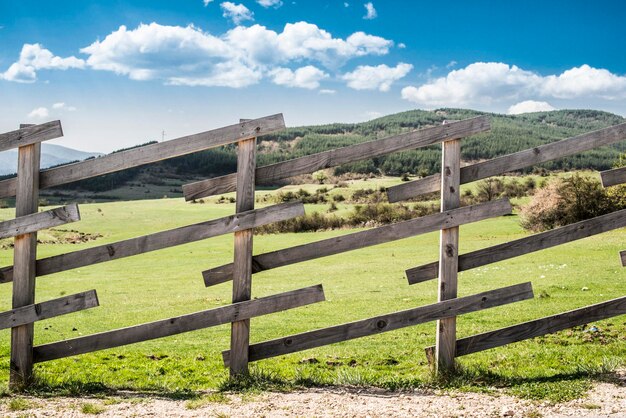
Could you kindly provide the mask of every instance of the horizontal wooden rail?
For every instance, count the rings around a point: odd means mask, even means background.
[[[261,136],[284,129],[285,125],[282,114],[278,114],[192,135],[182,137],[159,143],[148,145],[119,152],[93,159],[49,169],[40,172],[40,188],[47,188],[143,165],[232,143],[245,139]],[[0,181],[0,198],[15,196],[16,178]]]
[[[521,169],[530,166],[590,150],[602,146],[626,140],[626,123],[584,134],[499,157],[483,162],[466,166],[461,168],[461,185],[477,180]],[[410,199],[426,193],[435,192],[440,189],[441,175],[436,174],[418,180],[391,187],[387,191],[389,202],[395,202]]]
[[[496,201],[461,208],[396,223],[358,232],[253,256],[252,265],[252,272],[255,273],[279,267],[371,246],[402,239],[421,234],[461,225],[511,213],[511,205],[507,199]],[[231,263],[204,271],[203,275],[206,286],[211,286],[232,280],[233,264]]]
[[[138,237],[41,259],[36,261],[36,270],[37,276],[43,276],[85,266],[118,259],[193,242],[237,231],[256,227],[274,222],[293,218],[304,214],[304,208],[301,202],[291,202],[240,213],[226,217]],[[0,269],[0,283],[10,282],[13,278],[13,265]]]
[[[464,137],[490,130],[490,120],[484,115],[474,118],[435,127],[412,131],[378,140],[371,141],[322,152],[270,165],[257,168],[255,175],[257,185],[303,174],[307,174],[322,169],[334,167],[347,163],[385,155],[390,153],[432,145],[440,142]],[[236,191],[236,174],[227,175],[184,185],[183,190],[186,200],[190,200],[222,193]]]
[[[601,172],[601,179],[603,187],[608,187],[620,184],[626,183],[626,166],[614,169]]]
[[[552,333],[620,315],[626,314],[626,296],[562,313],[480,334],[457,340],[456,355],[461,356],[493,348]],[[426,347],[426,353],[430,360],[433,347]]]
[[[620,255],[622,266],[626,267],[626,250],[622,250],[620,253]]]
[[[34,362],[42,362],[125,345],[169,336],[228,323],[233,321],[246,319],[320,302],[325,300],[322,285],[318,285],[248,301],[242,302],[172,318],[91,335],[34,347]]]
[[[57,138],[62,137],[63,133],[60,121],[57,120],[37,125],[22,125],[20,129],[5,133],[0,134],[0,151],[16,148],[41,142]]]
[[[88,291],[39,303],[16,308],[10,311],[0,313],[0,329],[4,329],[24,325],[38,321],[99,306],[97,295],[95,290]]]
[[[4,238],[13,237],[28,233],[32,233],[44,229],[53,227],[80,220],[80,214],[77,203],[33,214],[27,215],[11,220],[0,222],[0,239]]]
[[[448,300],[429,305],[344,324],[302,333],[251,345],[249,349],[249,362],[282,355],[317,347],[381,333],[419,324],[503,305],[533,298],[532,284],[528,282],[485,292],[470,296]],[[224,363],[228,365],[230,355],[229,351],[222,352]]]
[[[530,253],[542,250],[609,231],[626,226],[626,209],[544,232],[460,255],[458,271],[463,271]],[[439,262],[433,262],[421,266],[408,269],[406,273],[409,284],[415,284],[437,278]]]

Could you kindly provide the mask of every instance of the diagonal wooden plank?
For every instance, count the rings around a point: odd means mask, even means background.
[[[335,326],[302,333],[251,345],[249,352],[249,360],[253,361],[282,355],[335,343],[377,334],[440,319],[503,305],[533,298],[532,284],[528,282],[485,292],[470,296],[448,300],[429,305]],[[224,363],[228,365],[230,357],[229,351],[222,352]]]
[[[290,202],[283,204],[275,205],[226,217],[138,237],[41,259],[36,261],[36,270],[37,276],[43,276],[80,267],[132,256],[201,240],[237,231],[252,228],[270,223],[293,218],[304,214],[304,208],[301,202]],[[13,278],[13,265],[0,269],[0,283],[10,282]]]
[[[562,313],[480,334],[457,340],[457,357],[517,342],[570,328],[587,324],[620,315],[626,314],[626,296]],[[433,347],[426,347],[426,354],[431,358]]]
[[[80,220],[79,208],[77,204],[71,204],[66,206],[24,216],[11,220],[0,222],[0,239],[26,234]]]
[[[163,320],[153,322],[62,341],[34,347],[34,362],[42,362],[85,353],[136,343],[229,323],[235,320],[240,320],[282,311],[319,302],[324,301],[324,294],[322,284],[261,298]]]
[[[252,273],[256,273],[275,268],[318,258],[397,240],[450,227],[503,215],[511,213],[511,207],[508,199],[503,199],[426,216],[354,233],[266,253],[260,254],[253,257]],[[211,286],[232,280],[233,264],[231,263],[210,269],[203,272],[204,281],[206,286]]]
[[[381,139],[322,152],[266,166],[260,167],[256,170],[256,184],[263,184],[270,183],[277,180],[310,173],[322,169],[334,167],[347,163],[385,155],[395,152],[423,147],[448,140],[461,138],[490,130],[490,120],[485,115],[469,119],[431,128],[426,128]],[[186,200],[190,200],[218,194],[235,191],[237,186],[236,174],[227,175],[184,185],[183,190]]]
[[[232,143],[245,139],[264,135],[284,129],[284,120],[282,114],[277,114],[224,127],[163,142],[131,149],[107,155],[102,157],[49,169],[40,172],[40,188],[47,188],[73,182],[159,161],[208,149]],[[16,178],[0,181],[0,198],[15,196]]]
[[[530,166],[590,150],[594,148],[619,142],[626,139],[626,123],[584,134],[499,157],[483,162],[461,168],[461,185],[477,180],[521,169]],[[391,187],[387,191],[389,202],[396,202],[416,197],[423,194],[438,191],[440,187],[440,174],[436,174],[418,180]]]
[[[588,237],[616,229],[626,227],[626,209],[551,230],[464,254],[459,256],[459,271],[463,271],[545,249]],[[409,284],[415,284],[437,278],[439,262],[433,262],[406,270],[406,274]]]
[[[35,304],[28,305],[5,312],[0,313],[0,329],[4,329],[27,324],[42,320],[99,306],[97,295],[95,290],[87,291]]]
[[[37,125],[23,125],[20,129],[5,133],[0,134],[0,151],[16,148],[23,146],[30,145],[57,138],[62,137],[63,133],[60,121],[56,120]]]
[[[608,187],[626,183],[626,166],[618,168],[601,172],[601,179],[603,187]]]

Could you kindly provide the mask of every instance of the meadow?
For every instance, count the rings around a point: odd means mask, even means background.
[[[626,363],[626,316],[591,324],[598,328],[582,327],[459,358],[461,373],[445,383],[433,379],[423,349],[435,343],[435,323],[431,323],[261,361],[252,366],[254,384],[259,388],[288,389],[299,386],[368,385],[397,389],[436,385],[484,391],[499,387],[523,397],[563,400],[582,395],[593,379],[605,378]],[[96,308],[35,323],[35,345],[195,312],[228,304],[231,296],[231,284],[204,287],[201,271],[232,261],[233,237],[228,235],[155,252],[37,278],[37,302],[96,288],[101,306]],[[327,301],[251,320],[251,343],[436,302],[436,281],[409,286],[403,272],[408,268],[438,259],[438,232],[420,236],[263,272],[253,276],[253,297],[260,297],[321,283],[325,291]],[[626,269],[619,265],[618,252],[626,246],[626,228],[557,247],[460,273],[459,294],[463,296],[531,280],[536,298],[463,316],[458,319],[459,338],[626,295]],[[106,393],[120,389],[174,396],[192,396],[201,390],[236,388],[221,361],[221,351],[228,348],[230,326],[223,326],[35,365],[36,380],[35,393]],[[171,198],[148,200],[81,204],[82,221],[55,229],[94,235],[97,239],[80,243],[63,242],[37,246],[40,258],[234,214],[234,203],[217,203],[217,197],[194,204]],[[460,253],[526,236],[516,214],[461,226]],[[256,235],[253,242],[256,254],[353,232],[354,228],[321,232]],[[0,387],[8,387],[10,330],[0,331]],[[400,182],[396,177],[353,182],[349,189],[388,186]],[[0,311],[10,310],[11,284],[0,285]],[[12,265],[12,250],[5,245],[0,248],[0,266]],[[40,241],[54,241],[56,236],[72,232],[40,232]],[[327,211],[329,204],[306,205],[306,211]],[[0,221],[14,217],[13,209],[0,209]],[[313,192],[319,185],[289,186],[284,190],[303,187]],[[339,204],[337,214],[349,210],[351,205]],[[257,191],[258,198],[270,194],[274,191]]]

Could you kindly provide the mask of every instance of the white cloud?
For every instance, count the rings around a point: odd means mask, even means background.
[[[322,89],[317,93],[327,95],[332,95],[336,94],[336,90],[330,89]]]
[[[73,56],[65,58],[53,55],[50,51],[44,48],[39,44],[24,44],[20,53],[18,61],[12,64],[0,77],[4,80],[25,83],[31,83],[37,81],[37,71],[44,69],[66,70],[70,68],[84,68],[85,64],[84,60],[77,58]]]
[[[349,7],[349,3],[347,2],[345,2],[343,3],[345,8],[348,8]]]
[[[237,4],[230,2],[224,2],[219,5],[223,11],[223,17],[228,18],[232,20],[234,24],[238,25],[242,22],[248,20],[254,20],[254,13],[248,9],[245,5],[241,4]]]
[[[55,103],[52,105],[52,109],[58,110],[62,110],[72,112],[77,110],[77,108],[73,106],[68,106],[63,102],[57,102],[59,103]]]
[[[406,47],[407,46],[403,43],[399,43],[398,42],[397,47],[401,49],[405,49]]]
[[[39,107],[34,109],[26,116],[30,119],[43,119],[48,117],[49,116],[49,112],[47,108],[45,107]]]
[[[507,114],[514,115],[526,113],[539,112],[557,110],[547,102],[541,101],[525,100],[527,101],[520,102],[509,107]]]
[[[446,68],[449,69],[455,67],[458,63],[457,61],[453,60],[451,60],[447,65],[446,63]]]
[[[344,74],[342,78],[347,82],[348,87],[358,90],[372,90],[377,89],[383,92],[388,91],[393,83],[407,75],[413,67],[411,64],[404,63],[400,63],[395,67],[390,67],[384,64],[376,66],[359,66],[354,71]]]
[[[277,8],[281,7],[284,3],[280,0],[257,0],[257,3],[266,8],[272,7]]]
[[[607,100],[614,100],[626,98],[626,76],[615,75],[604,69],[596,69],[586,65],[570,69],[558,75],[543,76],[531,71],[524,70],[514,65],[492,62],[488,63],[476,62],[462,69],[451,71],[447,76],[435,79],[419,87],[410,86],[402,89],[402,97],[410,101],[426,106],[466,106],[489,105],[500,103],[512,103],[538,97],[563,99],[582,98],[599,98]]]
[[[377,16],[377,12],[372,2],[367,2],[369,3],[364,4],[364,6],[366,10],[366,14],[363,18],[363,19],[370,20],[375,19]]]
[[[203,0],[204,7],[207,7],[210,3],[214,1],[215,0]]]
[[[318,88],[322,79],[328,78],[328,74],[313,66],[309,65],[304,67],[299,68],[294,71],[287,68],[276,68],[269,73],[272,77],[275,84],[291,87],[297,87],[309,89],[314,89]]]

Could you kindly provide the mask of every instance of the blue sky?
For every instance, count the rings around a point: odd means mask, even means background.
[[[505,113],[571,108],[594,108],[626,115],[626,1],[427,1],[284,1],[271,0],[215,1],[195,0],[163,1],[0,1],[0,132],[15,129],[19,123],[62,119],[66,137],[54,142],[80,149],[106,152],[150,140],[166,139],[234,123],[239,119],[283,112],[288,125],[362,121],[390,113],[417,108],[460,107]]]

